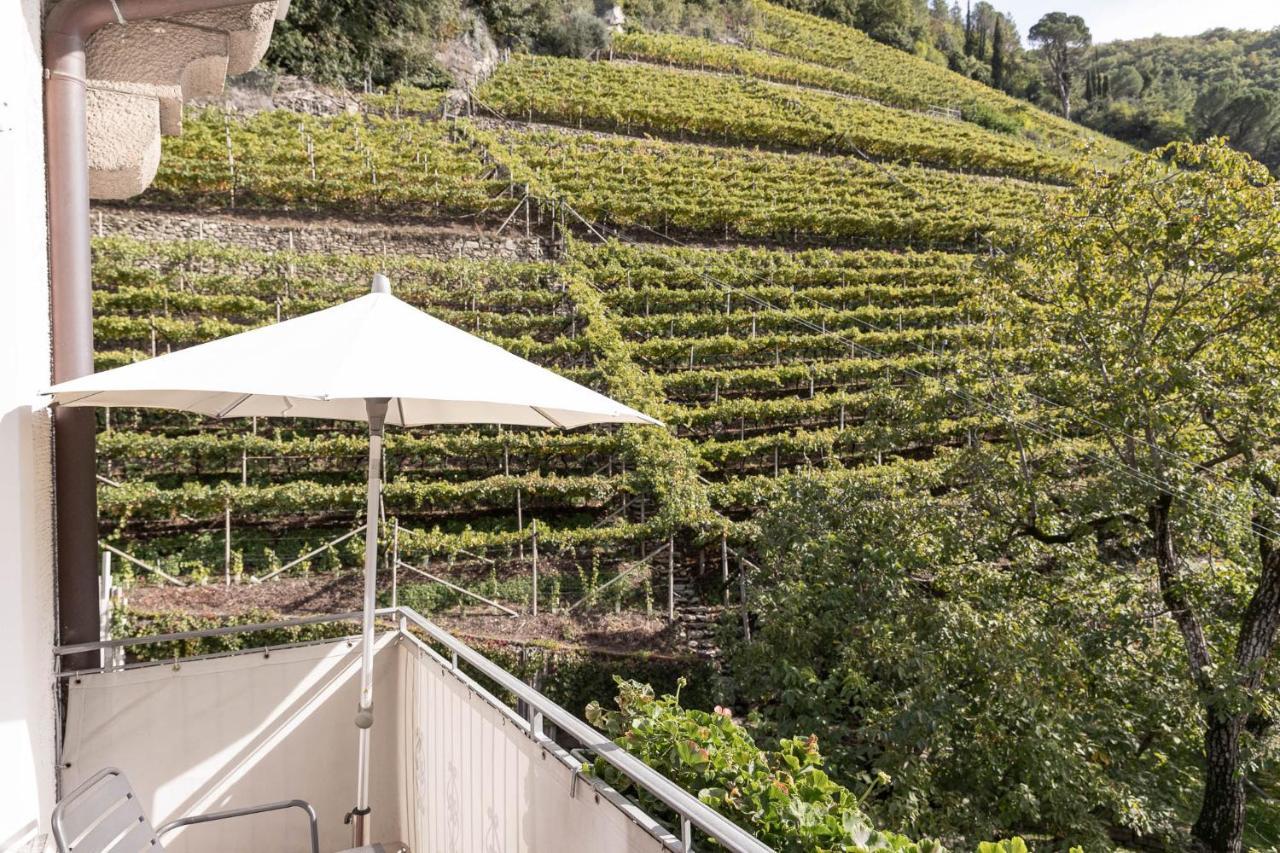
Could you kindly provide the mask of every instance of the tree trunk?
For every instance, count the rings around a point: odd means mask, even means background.
[[[1206,760],[1205,792],[1201,810],[1193,829],[1193,836],[1206,850],[1236,853],[1242,850],[1245,802],[1244,777],[1239,764],[1240,736],[1248,716],[1248,711],[1232,716],[1220,714],[1209,708],[1206,712],[1205,750]],[[1241,620],[1234,663],[1236,683],[1250,694],[1259,689],[1280,622],[1280,551],[1270,539],[1269,518],[1262,516],[1254,519],[1262,571],[1258,584]],[[1259,483],[1274,496],[1278,490],[1274,482],[1268,480]]]
[[[1069,74],[1066,70],[1058,74],[1058,82],[1064,118],[1069,120],[1071,111],[1070,94],[1070,83]]]
[[[1218,853],[1241,853],[1243,842],[1245,804],[1244,776],[1240,763],[1240,738],[1248,717],[1248,710],[1232,715],[1223,714],[1210,705],[1205,712],[1205,787],[1201,810],[1191,833],[1202,849]],[[1250,694],[1258,690],[1280,625],[1280,551],[1270,539],[1269,518],[1264,516],[1254,518],[1261,566],[1259,582],[1240,622],[1234,663],[1236,683]],[[1259,483],[1274,497],[1279,490],[1274,482],[1262,478]],[[1151,520],[1157,521],[1160,513],[1154,509]],[[1157,556],[1162,551],[1157,534]],[[1166,573],[1161,569],[1162,590]]]
[[[1192,677],[1198,691],[1207,696],[1212,690],[1212,683],[1208,676],[1212,663],[1208,646],[1202,628],[1182,586],[1181,561],[1176,549],[1170,518],[1172,497],[1165,493],[1149,509],[1148,523],[1152,534],[1161,598],[1182,635]]]
[[[1206,712],[1205,751],[1206,760],[1205,787],[1201,810],[1191,833],[1204,850],[1216,853],[1241,853],[1243,846],[1245,795],[1242,773],[1239,766],[1240,735],[1243,722],[1242,716],[1223,715],[1209,708]]]
[[[1171,496],[1165,493],[1149,508],[1148,521],[1152,536],[1161,597],[1182,636],[1190,670],[1204,709],[1205,783],[1201,812],[1191,832],[1200,849],[1214,853],[1241,853],[1244,815],[1244,787],[1239,765],[1239,740],[1244,717],[1220,714],[1216,709],[1214,684],[1211,677],[1212,659],[1201,625],[1184,591],[1180,557],[1177,552],[1170,522]]]

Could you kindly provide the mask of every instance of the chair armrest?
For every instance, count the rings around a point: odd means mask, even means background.
[[[156,832],[157,839],[173,830],[186,826],[292,808],[302,809],[308,817],[312,853],[320,853],[318,833],[318,820],[314,808],[304,800],[295,799],[259,805],[235,808],[179,818],[162,825]]]

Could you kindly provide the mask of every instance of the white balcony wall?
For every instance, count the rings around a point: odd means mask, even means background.
[[[404,644],[401,660],[404,699],[402,745],[406,822],[402,837],[415,853],[603,853],[664,850],[663,844],[604,796],[598,796],[586,778],[580,779],[572,796],[573,771],[548,750],[531,739],[521,725],[430,656],[411,645]]]
[[[358,682],[358,645],[338,643],[215,659],[86,676],[70,685],[63,782],[67,790],[107,765],[124,770],[156,825],[185,814],[294,798],[309,800],[319,812],[322,850],[346,848],[351,833],[341,820],[352,804],[356,765],[354,716]],[[371,798],[374,840],[407,842],[414,853],[657,853],[665,846],[636,821],[648,819],[619,807],[615,793],[601,794],[583,777],[572,794],[573,772],[556,748],[533,742],[524,723],[482,690],[410,640],[389,633],[380,639],[376,661]],[[175,851],[269,850],[290,853],[306,851],[305,822],[297,811],[190,827],[164,840]]]
[[[50,440],[47,413],[31,411],[50,378],[46,215],[40,33],[41,0],[8,0],[0,3],[0,265],[0,491],[0,679],[0,851],[43,850],[54,799],[54,707],[51,686],[54,630]]]
[[[309,801],[319,814],[322,849],[329,851],[350,847],[351,830],[342,820],[355,803],[357,731],[354,724],[359,685],[359,644],[337,643],[196,661],[82,677],[70,684],[63,758],[63,789],[68,791],[105,766],[119,767],[134,786],[154,826],[185,815],[296,798]],[[376,657],[371,795],[374,836],[395,841],[400,825],[397,759],[399,692],[396,634],[381,636]],[[306,853],[309,849],[305,818],[298,809],[184,828],[164,838],[165,848],[180,853],[191,851],[269,850],[281,853]]]

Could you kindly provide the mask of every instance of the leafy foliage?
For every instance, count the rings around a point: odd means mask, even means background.
[[[945,488],[946,468],[897,468],[875,481],[851,473],[792,479],[775,495],[760,522],[765,573],[753,577],[753,602],[760,623],[755,637],[730,657],[740,696],[767,721],[763,731],[781,738],[822,731],[833,774],[845,780],[888,773],[893,779],[865,804],[882,823],[938,836],[958,845],[1017,831],[1071,839],[1092,848],[1109,846],[1113,826],[1146,836],[1176,833],[1195,752],[1193,697],[1177,680],[1180,649],[1168,624],[1152,629],[1141,613],[1150,596],[1138,578],[1110,578],[1106,569],[1081,554],[1062,553],[1049,568],[1019,549],[1000,561],[1002,530],[988,525],[964,495]]]
[[[650,686],[618,678],[617,711],[605,710],[597,701],[588,706],[586,719],[638,757],[696,794],[701,800],[744,827],[763,842],[780,851],[902,851],[912,853],[941,853],[942,848],[934,842],[914,843],[903,836],[875,830],[859,809],[859,798],[826,775],[816,737],[783,739],[774,751],[761,750],[728,710],[717,707],[715,712],[687,710],[680,706],[678,693],[657,698]],[[632,785],[599,759],[594,770],[625,794]],[[658,812],[662,805],[641,793],[641,803]]]
[[[429,87],[444,85],[450,81],[434,60],[435,41],[450,36],[458,26],[460,6],[456,0],[392,0],[371,6],[350,0],[294,0],[286,18],[276,24],[265,61],[268,67],[328,83],[358,83],[367,80],[382,86],[400,82]]]
[[[1075,115],[1079,122],[1145,148],[1154,148],[1176,140],[1204,140],[1217,136],[1229,137],[1231,146],[1250,154],[1276,173],[1280,168],[1280,36],[1276,32],[1215,29],[1197,36],[1149,38],[1111,41],[1094,47],[1084,72],[1106,82]]]
[[[1008,335],[1028,341],[1028,367],[1035,377],[1027,397],[1011,389],[1012,404],[1032,420],[1046,405],[1070,413],[1078,430],[1105,434],[1108,449],[1076,465],[1060,465],[1051,457],[1021,463],[1022,498],[1016,503],[1015,531],[1047,545],[1095,540],[1095,550],[1119,573],[1150,577],[1185,648],[1185,681],[1199,699],[1205,752],[1203,802],[1192,834],[1207,849],[1240,850],[1244,830],[1246,766],[1274,760],[1267,731],[1246,728],[1251,714],[1270,714],[1270,660],[1280,622],[1280,564],[1274,531],[1279,490],[1273,473],[1280,444],[1280,262],[1280,188],[1263,167],[1216,140],[1202,146],[1177,144],[1151,157],[1138,157],[1115,175],[1101,175],[1058,203],[1051,227],[1030,226],[1016,251],[997,267]],[[1033,451],[1042,443],[1036,433],[1018,440]]]

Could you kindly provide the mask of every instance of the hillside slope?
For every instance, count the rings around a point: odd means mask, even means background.
[[[564,553],[564,574],[543,573],[542,601],[586,596],[665,538],[676,537],[677,604],[694,609],[719,599],[720,528],[751,554],[751,513],[789,472],[869,463],[868,476],[882,477],[896,465],[928,466],[939,448],[999,433],[1000,426],[934,382],[927,394],[908,390],[947,369],[984,330],[966,274],[973,251],[990,249],[1081,168],[1103,167],[1124,155],[1123,147],[832,23],[762,4],[760,38],[753,48],[636,33],[620,37],[611,61],[512,57],[476,92],[472,118],[442,117],[440,99],[408,89],[366,98],[362,114],[320,117],[277,111],[244,116],[209,110],[169,141],[156,186],[119,219],[122,233],[147,234],[138,217],[168,217],[204,232],[203,216],[255,223],[256,231],[219,230],[231,243],[104,238],[96,246],[98,364],[108,366],[309,311],[361,292],[374,269],[386,269],[404,298],[529,358],[653,410],[673,426],[669,440],[655,444],[617,432],[553,434],[485,428],[404,431],[388,441],[387,513],[400,521],[399,547],[410,557],[487,553],[517,560],[484,581],[490,594],[522,601],[530,594],[520,561],[536,516],[542,545]],[[228,511],[237,529],[232,546],[235,570],[261,576],[349,527],[360,500],[360,434],[350,426],[288,422],[242,427],[171,415],[116,412],[101,439],[104,476],[124,484],[101,487],[104,533],[177,572],[218,573],[226,543],[209,531]],[[616,605],[653,607],[659,573],[644,585],[612,585]],[[475,261],[432,260],[452,228]],[[331,548],[324,565],[350,564],[356,555]],[[481,245],[516,247],[488,260]],[[316,251],[334,241],[341,223],[343,251]]]
[[[1181,138],[1203,139],[1214,136],[1228,136],[1233,146],[1250,154],[1275,172],[1280,168],[1280,28],[1269,31],[1236,31],[1217,29],[1192,37],[1156,37],[1105,43],[1094,48],[1087,70],[1106,81],[1106,89],[1075,117],[1079,121],[1147,148]]]

